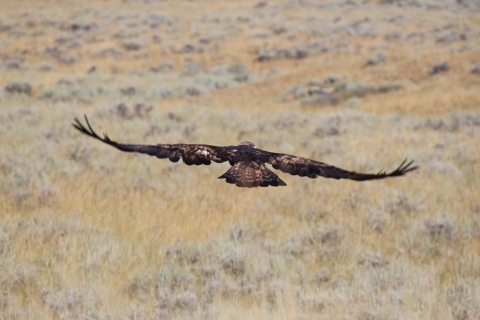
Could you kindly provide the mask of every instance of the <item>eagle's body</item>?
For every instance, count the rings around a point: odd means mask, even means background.
[[[365,174],[348,171],[318,161],[281,153],[273,153],[256,148],[254,144],[247,141],[235,146],[217,146],[198,144],[162,144],[152,145],[122,144],[111,140],[105,133],[103,139],[96,134],[85,117],[88,128],[83,125],[79,120],[75,119],[74,127],[83,133],[125,152],[136,152],[150,155],[162,159],[168,159],[173,162],[178,162],[181,158],[186,165],[210,165],[212,161],[218,163],[229,162],[232,167],[219,178],[226,179],[226,182],[237,186],[250,188],[254,187],[287,186],[278,176],[266,167],[266,163],[271,164],[273,168],[289,174],[312,178],[319,176],[337,179],[350,179],[359,181],[380,179],[390,177],[401,176],[418,168],[417,166],[411,166],[413,161],[406,164],[406,160],[394,171],[390,173],[382,172],[375,174]]]

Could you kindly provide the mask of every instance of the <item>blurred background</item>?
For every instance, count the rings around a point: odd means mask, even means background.
[[[18,1],[2,0],[0,24],[0,319],[463,319],[480,319],[480,235],[480,2],[476,0],[208,1]],[[364,172],[393,171],[405,158],[414,159],[421,169],[404,177],[364,183],[295,177],[276,171],[288,187],[243,189],[216,179],[230,168],[227,163],[196,167],[118,151],[81,134],[70,126],[75,116],[81,119],[85,113],[98,134],[106,130],[113,141],[132,143],[196,143],[230,146],[248,139],[262,149],[312,158],[349,170]]]

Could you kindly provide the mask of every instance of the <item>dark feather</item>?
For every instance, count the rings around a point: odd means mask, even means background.
[[[265,162],[272,164],[273,168],[292,175],[307,176],[310,178],[315,178],[319,176],[336,179],[349,179],[359,181],[382,179],[384,178],[402,176],[409,172],[416,170],[419,166],[412,166],[413,161],[406,163],[405,159],[400,166],[395,170],[389,173],[382,171],[376,174],[368,174],[349,171],[330,165],[320,162],[300,157],[285,154],[269,153],[269,159]]]
[[[85,115],[85,119],[87,126],[83,125],[76,117],[72,125],[79,131],[91,137],[101,141],[118,149],[127,152],[134,152],[146,154],[163,159],[167,158],[173,162],[178,162],[181,157],[187,165],[199,165],[203,164],[208,165],[213,161],[219,163],[227,161],[228,151],[230,147],[220,147],[207,145],[181,144],[164,144],[150,145],[128,144],[121,144],[111,140],[105,132],[102,139],[93,129]]]
[[[267,168],[263,162],[257,161],[244,160],[235,164],[225,173],[218,179],[226,179],[227,183],[235,184],[236,186],[249,188],[275,186],[273,187],[282,186],[286,186],[286,183],[282,180],[274,173]]]
[[[173,162],[178,162],[181,157],[186,165],[210,165],[212,161],[219,163],[227,161],[233,166],[219,178],[225,179],[227,183],[234,184],[239,187],[254,188],[252,187],[286,186],[285,182],[266,167],[265,163],[271,164],[274,168],[286,173],[303,177],[315,178],[319,176],[336,179],[349,179],[357,181],[373,180],[401,176],[419,168],[416,166],[412,166],[413,162],[405,160],[397,169],[389,173],[382,171],[376,174],[360,173],[349,171],[317,161],[286,154],[274,153],[255,148],[253,143],[246,141],[236,146],[228,146],[224,147],[199,144],[165,144],[147,145],[118,143],[110,139],[106,133],[101,138],[92,128],[85,115],[86,127],[76,117],[72,125],[80,132],[114,147],[122,151],[142,153],[162,159],[168,159]]]

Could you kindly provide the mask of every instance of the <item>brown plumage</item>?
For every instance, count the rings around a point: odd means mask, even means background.
[[[112,146],[122,151],[142,153],[162,159],[168,159],[173,162],[178,162],[181,158],[186,165],[209,165],[213,162],[222,163],[228,161],[233,166],[225,173],[218,178],[225,179],[227,183],[234,184],[239,187],[245,187],[249,188],[275,186],[286,186],[286,183],[266,167],[266,163],[271,164],[273,168],[289,174],[312,178],[319,176],[337,179],[349,179],[357,181],[373,180],[391,177],[402,176],[418,168],[417,166],[412,166],[413,161],[404,160],[397,169],[389,173],[382,171],[376,174],[357,173],[338,168],[318,161],[281,153],[274,153],[255,148],[254,144],[247,141],[241,143],[237,146],[217,146],[198,144],[164,144],[150,145],[124,144],[113,141],[105,134],[103,138],[97,135],[91,126],[86,116],[85,117],[87,126],[83,125],[77,118],[72,125],[79,131],[89,136]]]

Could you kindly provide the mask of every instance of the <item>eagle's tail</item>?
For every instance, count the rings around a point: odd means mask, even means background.
[[[286,183],[282,180],[274,173],[267,168],[263,162],[257,161],[247,161],[249,160],[236,163],[225,173],[218,179],[226,179],[226,183],[234,184],[239,187],[244,187],[249,188],[275,186],[273,187],[282,186],[286,186]]]

